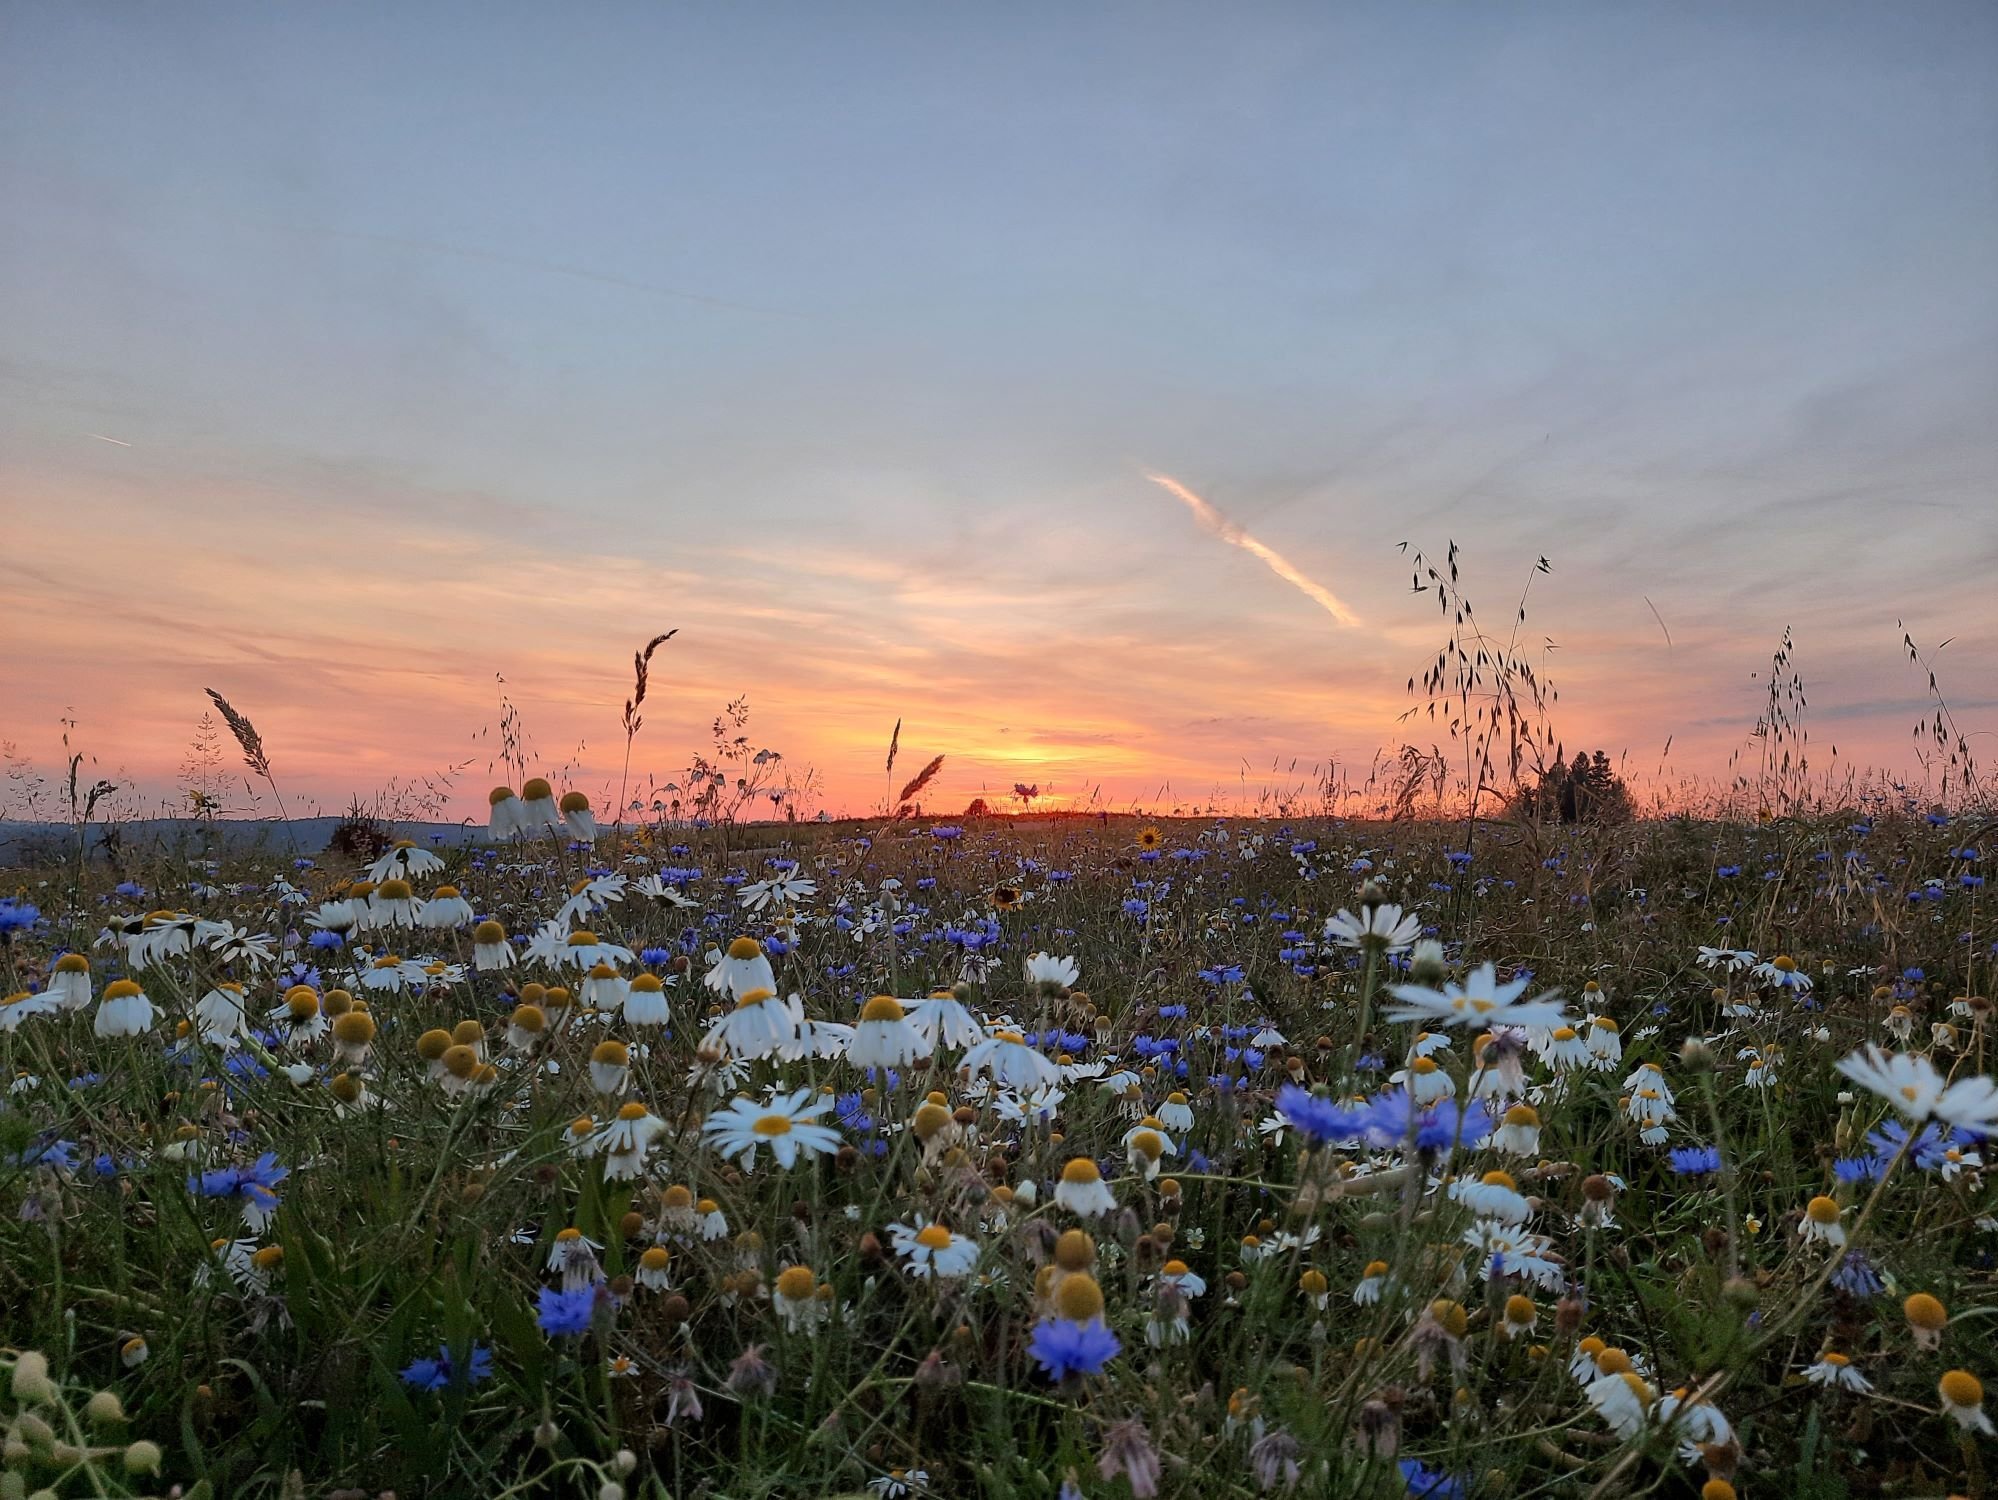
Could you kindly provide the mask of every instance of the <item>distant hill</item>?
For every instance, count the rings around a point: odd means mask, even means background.
[[[209,849],[232,853],[261,849],[311,856],[323,852],[334,829],[344,820],[336,816],[318,816],[290,821],[252,819],[207,821],[191,818],[138,819],[116,825],[117,837],[128,852],[168,849],[186,853]],[[68,854],[74,847],[75,833],[69,824],[0,819],[0,864],[20,863]],[[477,842],[485,833],[484,825],[425,823],[397,825],[397,835],[442,847]],[[101,848],[105,837],[104,825],[90,824],[86,846],[93,852]]]

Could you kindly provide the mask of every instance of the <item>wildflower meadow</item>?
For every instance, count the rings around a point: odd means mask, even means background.
[[[1993,825],[1886,791],[1807,815],[1617,821],[1057,818],[765,825],[687,819],[599,826],[585,798],[537,778],[493,792],[490,827],[463,845],[399,839],[373,857],[256,850],[13,869],[0,910],[0,1176],[7,1440],[0,1495],[289,1496],[1292,1496],[1973,1495],[1987,1492],[1998,1218],[1985,1163],[1998,1123],[1989,987],[1997,947],[1982,893]]]

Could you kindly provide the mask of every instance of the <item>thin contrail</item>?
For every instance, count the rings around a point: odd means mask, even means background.
[[[1359,617],[1328,589],[1306,576],[1285,558],[1236,524],[1204,499],[1169,476],[1147,471],[1144,476],[1184,503],[1205,530],[1257,557],[1278,576],[1298,589],[1322,607],[1344,626],[1359,626]]]
[[[129,448],[133,445],[129,442],[97,433],[91,432],[82,435],[104,442],[114,444],[118,446]]]

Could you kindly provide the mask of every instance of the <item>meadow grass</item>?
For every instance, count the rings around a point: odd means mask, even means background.
[[[1428,823],[1113,820],[607,830],[584,842],[539,810],[534,832],[470,849],[390,851],[383,864],[259,855],[10,871],[0,1006],[0,1221],[9,1423],[0,1494],[827,1495],[1819,1496],[1981,1494],[1988,1445],[1967,1380],[1993,1372],[1997,1227],[1973,1080],[1991,1071],[1982,826],[1882,798],[1819,818],[1563,825]],[[1870,1043],[1927,1060],[1957,1087],[1952,1119],[1915,1123],[1836,1065]],[[1396,1019],[1397,986],[1459,1000],[1424,1024]],[[1509,1025],[1506,1011],[1552,993],[1569,1025]],[[718,1133],[735,1097],[749,1127]]]

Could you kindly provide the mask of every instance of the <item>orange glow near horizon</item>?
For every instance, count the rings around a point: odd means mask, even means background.
[[[944,772],[920,799],[933,817],[959,813],[974,798],[1018,810],[1014,783],[1039,784],[1038,809],[1247,807],[1309,791],[1335,762],[1352,784],[1365,781],[1377,749],[1448,738],[1418,717],[1404,685],[1440,639],[1419,602],[1333,653],[1317,611],[1232,573],[1210,585],[1203,557],[1177,575],[1104,571],[1083,587],[1047,573],[1030,537],[1020,565],[949,579],[831,541],[793,556],[774,549],[682,551],[669,567],[645,562],[640,549],[550,548],[443,510],[315,503],[253,486],[220,486],[196,502],[151,503],[155,487],[138,473],[87,482],[5,479],[16,500],[32,494],[39,514],[36,550],[19,564],[11,649],[0,668],[6,738],[54,780],[63,760],[61,721],[72,716],[87,770],[136,787],[135,811],[167,808],[196,721],[213,686],[258,726],[292,811],[338,811],[382,787],[456,768],[452,815],[482,817],[486,792],[504,773],[497,743],[501,693],[520,711],[533,768],[587,793],[601,810],[615,803],[625,747],[618,725],[632,649],[659,628],[680,627],[655,658],[643,728],[632,751],[629,798],[681,779],[712,718],[730,699],[747,692],[754,743],[783,751],[785,768],[816,788],[805,808],[866,814],[935,753]],[[1726,634],[1679,621],[1675,650],[1603,632],[1570,645],[1557,724],[1569,749],[1632,745],[1626,768],[1640,784],[1668,787],[1686,775],[1720,778],[1758,706],[1738,694],[1732,716],[1717,717],[1705,682],[1687,680],[1688,660],[1714,663]],[[1840,735],[1842,759],[1857,765],[1907,732],[1890,716]],[[894,788],[882,768],[892,725],[904,720]],[[1188,623],[1202,591],[1231,593]],[[1392,618],[1393,594],[1377,591],[1368,611]],[[240,763],[225,737],[224,771],[240,783]]]

